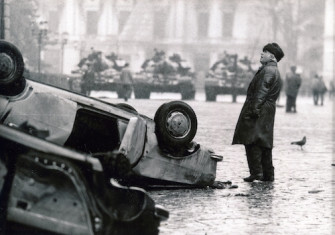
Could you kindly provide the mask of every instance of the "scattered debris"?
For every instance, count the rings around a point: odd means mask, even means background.
[[[236,196],[249,197],[251,195],[242,193],[238,193],[234,195]]]
[[[228,188],[231,189],[235,189],[239,187],[236,185],[232,185]]]
[[[209,186],[210,188],[217,189],[227,189],[225,188],[234,189],[239,187],[236,185],[232,185],[232,182],[230,181],[220,182],[222,181],[216,181],[210,186]]]
[[[316,194],[317,193],[325,191],[323,190],[311,190],[307,192],[309,193]]]

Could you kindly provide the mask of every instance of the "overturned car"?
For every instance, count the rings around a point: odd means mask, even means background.
[[[130,163],[133,174],[127,179],[142,186],[157,184],[163,185],[172,184],[177,184],[197,186],[211,186],[215,182],[217,162],[222,160],[222,156],[216,155],[213,151],[193,142],[197,129],[197,118],[192,108],[187,104],[181,101],[172,101],[161,105],[156,112],[154,120],[139,114],[132,106],[125,104],[112,104],[40,83],[27,80],[22,76],[24,68],[22,57],[16,46],[1,40],[0,45],[1,58],[0,85],[0,122],[6,125],[20,127],[24,123],[39,130],[45,130],[49,134],[45,137],[47,141],[85,153],[96,154],[118,150],[126,156]]]
[[[82,154],[48,142],[28,134],[45,135],[45,132],[30,128],[19,129],[0,125],[0,231],[4,234],[113,234],[158,234],[158,229],[160,222],[168,218],[169,212],[154,203],[145,191],[139,188],[122,186],[110,180],[113,177],[120,177],[127,172],[113,167],[110,163],[118,159],[119,153],[104,154],[100,159],[86,154]]]

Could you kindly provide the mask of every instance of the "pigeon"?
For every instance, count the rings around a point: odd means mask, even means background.
[[[293,142],[291,142],[291,144],[298,145],[301,147],[302,150],[302,146],[306,144],[306,136],[304,136],[302,140]]]

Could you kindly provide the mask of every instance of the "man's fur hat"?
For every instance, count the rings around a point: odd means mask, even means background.
[[[275,57],[278,63],[284,56],[284,54],[282,50],[278,44],[276,43],[268,43],[268,44],[264,46],[263,51],[267,51],[273,54]]]

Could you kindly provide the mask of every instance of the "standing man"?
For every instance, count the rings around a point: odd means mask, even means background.
[[[91,91],[94,87],[95,77],[95,73],[93,68],[93,64],[92,63],[88,63],[87,66],[87,70],[84,72],[83,79],[81,86],[81,92],[85,95],[90,96]]]
[[[312,89],[313,97],[314,105],[318,105],[319,97],[319,83],[320,85],[319,78],[319,77],[316,73],[314,77],[313,76],[312,85]]]
[[[332,79],[329,83],[329,97],[331,100],[334,96],[335,88],[334,82]]]
[[[300,75],[296,73],[296,66],[291,66],[291,72],[287,74],[285,83],[286,87],[285,90],[287,98],[286,103],[286,112],[292,112],[296,113],[296,100],[300,86],[301,86],[301,79]]]
[[[316,74],[313,79],[312,82],[312,89],[313,95],[314,105],[318,105],[319,97],[321,100],[321,107],[323,104],[324,98],[324,94],[327,90],[326,86],[323,80],[322,76],[320,76],[317,74]]]
[[[327,91],[327,88],[324,81],[322,76],[320,76],[320,81],[319,90],[321,105],[322,107],[324,103],[324,95]]]
[[[252,182],[255,180],[270,181],[274,181],[274,168],[272,162],[273,134],[274,123],[276,107],[276,100],[278,99],[282,85],[282,81],[276,64],[284,57],[284,53],[277,43],[270,43],[264,46],[260,61],[262,65],[257,72],[251,82],[248,88],[246,100],[240,114],[235,131],[232,144],[243,144],[245,147],[250,175],[250,176],[243,179],[247,182]]]
[[[129,65],[127,62],[124,66],[124,67],[122,70],[120,77],[122,84],[122,91],[124,98],[125,102],[126,101],[131,97],[133,81],[132,75],[130,70],[129,69]]]

